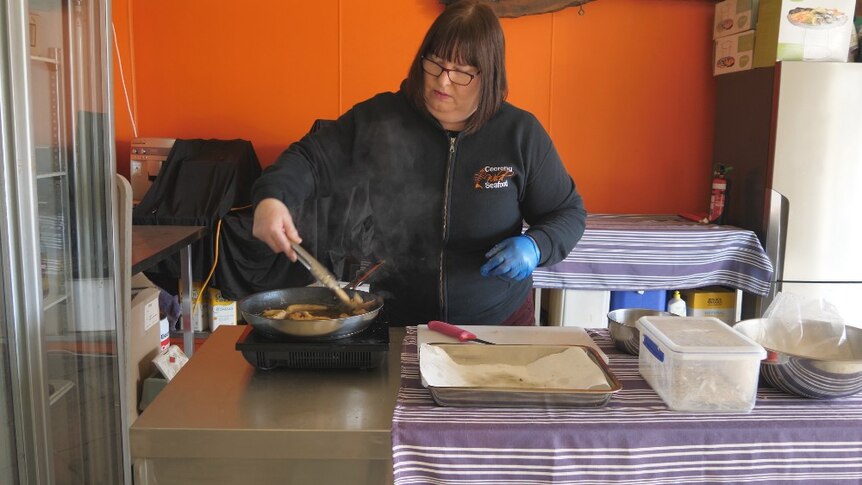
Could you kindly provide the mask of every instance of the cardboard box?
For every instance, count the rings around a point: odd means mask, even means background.
[[[829,61],[846,62],[848,58],[855,5],[855,0],[760,0],[756,28],[756,41],[754,59],[754,67],[770,67],[780,60]]]
[[[681,291],[681,295],[686,303],[686,315],[689,317],[715,317],[731,325],[736,322],[736,308],[737,304],[736,299],[737,294],[736,290],[726,288],[718,286],[713,286],[696,289],[685,290]]]
[[[751,30],[716,39],[714,44],[713,69],[713,74],[717,76],[723,74],[747,70],[751,69],[753,65],[753,59],[755,44],[755,31]]]
[[[160,312],[158,299],[160,290],[141,274],[134,276],[132,280],[132,296],[129,327],[126,329],[128,345],[128,397],[133,404],[130,411],[132,420],[138,417],[137,406],[142,394],[143,381],[155,371],[151,360],[158,354],[160,346],[159,323]]]
[[[210,288],[208,289],[210,304],[210,327],[213,332],[221,325],[236,325],[238,320],[237,315],[238,310],[236,301],[230,300],[223,297],[219,289]]]
[[[725,0],[715,4],[713,39],[716,39],[741,32],[755,29],[758,10],[758,0]]]

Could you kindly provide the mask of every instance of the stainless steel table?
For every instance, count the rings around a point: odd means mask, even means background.
[[[192,306],[191,302],[192,286],[191,263],[191,244],[200,239],[207,233],[206,226],[139,225],[132,225],[132,275],[144,271],[179,251],[180,257],[181,276],[185,286],[181,303],[182,309],[182,326],[184,350],[187,356],[191,357],[194,351],[194,331]]]
[[[131,428],[130,443],[136,484],[242,483],[269,484],[392,484],[392,458],[391,427],[399,381],[401,343],[405,332],[403,328],[390,328],[390,346],[387,357],[378,368],[366,370],[289,370],[257,371],[233,348],[244,326],[223,326],[218,328],[180,372],[147,408]]]

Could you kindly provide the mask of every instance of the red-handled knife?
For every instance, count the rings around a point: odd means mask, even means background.
[[[428,321],[428,328],[433,331],[455,338],[462,342],[469,341],[483,344],[494,345],[494,343],[477,338],[475,334],[451,324],[440,321]]]

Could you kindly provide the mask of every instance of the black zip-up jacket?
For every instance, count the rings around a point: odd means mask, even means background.
[[[460,324],[499,324],[522,305],[532,286],[532,278],[519,281],[481,276],[479,269],[486,262],[485,253],[504,239],[521,234],[524,221],[530,226],[525,232],[535,240],[541,253],[540,266],[559,263],[577,243],[585,228],[586,211],[571,176],[566,172],[548,134],[534,116],[505,102],[497,114],[476,133],[452,138],[430,114],[415,107],[403,91],[380,94],[355,106],[336,121],[294,143],[262,175],[253,187],[254,204],[271,197],[282,200],[294,215],[308,197],[322,197],[355,184],[368,183],[373,216],[375,258],[385,259],[386,274],[376,276],[372,291],[385,297],[384,309],[391,325],[414,325],[437,319]]]

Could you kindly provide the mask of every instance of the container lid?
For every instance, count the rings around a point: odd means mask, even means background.
[[[644,316],[639,319],[636,324],[639,330],[652,336],[672,351],[681,353],[738,354],[757,354],[762,359],[766,357],[766,350],[756,342],[734,330],[724,322],[714,317],[668,317]]]

